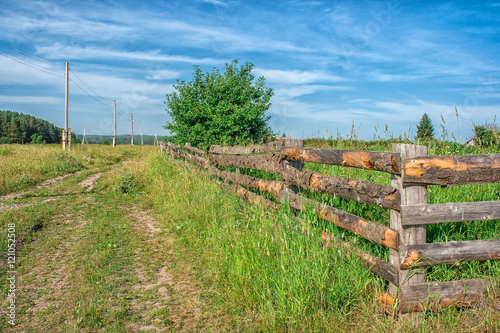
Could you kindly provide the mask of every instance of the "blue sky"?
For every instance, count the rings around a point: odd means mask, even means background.
[[[439,138],[443,116],[448,133],[465,139],[472,136],[472,123],[493,122],[500,109],[500,2],[488,1],[300,1],[294,0],[270,1],[207,0],[159,1],[24,1],[0,1],[0,108],[32,114],[64,127],[64,62],[70,62],[70,125],[76,133],[103,134],[113,134],[113,100],[117,100],[118,134],[130,134],[130,113],[134,114],[134,133],[140,120],[145,134],[166,135],[163,125],[169,120],[164,103],[166,93],[172,92],[177,79],[191,80],[194,64],[207,71],[236,59],[255,64],[254,75],[266,77],[267,85],[275,90],[270,111],[272,129],[296,138],[324,136],[326,130],[330,134],[348,136],[353,125],[359,138],[370,139],[377,135],[381,137],[415,134],[415,126],[425,111],[429,114]]]

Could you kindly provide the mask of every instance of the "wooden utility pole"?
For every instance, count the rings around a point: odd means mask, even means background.
[[[116,145],[117,130],[117,126],[116,111],[116,100],[114,100],[114,125],[115,125],[114,129],[113,146],[114,148]]]
[[[132,131],[131,144],[133,147],[134,143],[134,138],[133,123],[133,115],[131,112],[131,121]]]
[[[81,144],[84,145],[86,140],[86,127],[84,127],[84,131],[82,140]]]
[[[157,129],[155,127],[155,133],[154,144],[155,146],[158,145],[157,133]]]
[[[140,130],[141,138],[141,147],[143,144],[143,138],[142,131],[141,122],[139,121]]]
[[[66,146],[68,145],[68,149],[70,152],[71,148],[70,146],[71,138],[68,132],[68,119],[69,97],[69,63],[67,62],[65,63],[66,67],[66,70],[65,75],[66,73],[65,88],[65,127],[62,134],[63,138],[63,150],[66,150]]]

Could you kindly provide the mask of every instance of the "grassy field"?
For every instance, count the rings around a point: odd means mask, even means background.
[[[386,315],[377,303],[377,294],[386,287],[383,281],[367,272],[356,258],[322,247],[315,237],[307,237],[293,219],[293,213],[285,207],[279,212],[270,213],[257,206],[246,204],[229,191],[219,186],[217,180],[193,166],[159,153],[158,148],[121,146],[115,148],[91,145],[79,147],[69,154],[62,153],[59,146],[0,146],[0,181],[2,194],[16,191],[20,196],[0,199],[7,209],[0,210],[0,251],[7,252],[7,224],[15,222],[18,241],[16,327],[10,327],[6,315],[6,303],[2,302],[0,331],[61,332],[327,332],[494,332],[500,330],[499,302],[489,302],[472,309],[451,309],[425,314],[417,328],[406,319],[396,319]],[[438,225],[428,229],[428,241],[499,238],[498,220]],[[429,202],[499,200],[500,187],[496,184],[443,189],[429,186]],[[498,261],[454,266],[440,266],[428,270],[429,280],[445,280],[500,275]],[[387,223],[389,211],[327,196],[308,194],[313,197],[372,220]],[[316,219],[311,212],[301,213],[302,220],[309,221],[312,235],[326,229],[383,258],[388,256],[384,250]],[[368,142],[336,140],[307,140],[305,146],[378,150],[390,150],[390,142]],[[389,183],[388,175],[360,170],[307,164],[306,169],[385,183]],[[483,149],[440,143],[429,146],[429,155],[471,154],[496,152],[493,148]],[[44,187],[33,187],[44,180],[68,173],[72,175]],[[97,174],[102,174],[90,190],[80,184]],[[7,282],[0,285],[4,300],[8,292]],[[1,265],[0,280],[6,281],[7,270]],[[12,181],[21,174],[30,181]]]

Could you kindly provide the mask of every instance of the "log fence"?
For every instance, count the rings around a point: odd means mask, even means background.
[[[326,246],[349,249],[358,256],[368,269],[389,283],[388,291],[381,294],[380,301],[386,311],[400,314],[445,308],[451,306],[467,306],[485,297],[486,293],[494,284],[493,279],[477,279],[437,282],[425,282],[425,273],[420,267],[441,264],[454,264],[460,261],[500,260],[500,239],[426,243],[426,224],[500,219],[500,201],[435,204],[427,204],[427,185],[455,186],[459,185],[500,182],[500,154],[460,156],[427,156],[427,147],[407,144],[393,144],[391,152],[361,151],[333,149],[305,148],[302,140],[284,139],[257,146],[235,147],[211,146],[208,153],[188,144],[180,146],[169,143],[160,143],[161,150],[176,158],[183,158],[198,165],[224,180],[236,184],[236,193],[251,202],[261,204],[270,209],[277,209],[280,204],[249,191],[245,187],[273,194],[281,204],[286,204],[297,210],[313,209],[317,216],[357,235],[389,249],[389,263],[325,232],[321,233],[321,240]],[[374,222],[305,197],[300,194],[300,187],[319,193],[324,193],[391,210],[388,226]],[[320,174],[303,169],[304,162],[310,162],[379,171],[391,174],[391,185],[381,185],[373,182]],[[273,172],[281,177],[281,181],[264,180],[239,173],[239,167]],[[222,171],[219,166],[237,167],[237,172]]]

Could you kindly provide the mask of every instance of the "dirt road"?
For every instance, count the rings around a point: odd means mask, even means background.
[[[16,227],[15,269],[9,270],[15,277],[15,297],[7,297],[8,288],[3,286],[4,296],[0,321],[0,331],[13,332],[139,332],[189,332],[212,331],[211,319],[202,300],[201,291],[192,275],[191,266],[174,249],[173,235],[159,225],[153,212],[145,208],[145,193],[133,187],[130,192],[120,190],[125,174],[129,178],[140,162],[131,161],[105,170],[93,170],[71,174],[45,181],[39,186],[22,192],[0,197],[0,221],[3,225],[12,224]],[[15,299],[15,318],[12,326],[7,308],[11,299]],[[7,272],[6,258],[2,258],[2,280],[9,276]]]

